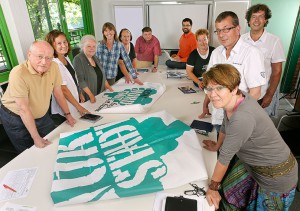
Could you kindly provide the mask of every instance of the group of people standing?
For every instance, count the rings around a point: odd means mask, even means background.
[[[215,32],[221,45],[215,49],[209,45],[209,31],[201,28],[192,34],[192,20],[188,18],[183,19],[182,24],[183,34],[180,38],[178,53],[170,56],[174,59],[166,61],[166,65],[170,68],[186,69],[188,75],[197,87],[204,90],[206,96],[203,106],[203,112],[198,118],[203,118],[210,114],[208,103],[213,103],[212,121],[218,132],[218,141],[204,140],[204,148],[213,151],[219,151],[218,160],[206,196],[209,204],[225,210],[288,210],[294,198],[298,167],[294,157],[270,119],[268,115],[275,115],[278,104],[278,86],[285,57],[280,39],[266,31],[265,27],[271,17],[271,11],[266,5],[258,4],[249,8],[246,14],[247,22],[251,29],[249,33],[240,36],[239,20],[235,12],[227,11],[220,13],[215,21]],[[93,35],[84,35],[79,44],[81,51],[71,62],[68,56],[71,46],[65,34],[57,30],[49,32],[44,41],[34,41],[28,52],[28,60],[14,68],[10,74],[8,87],[1,100],[0,117],[8,136],[19,153],[33,145],[42,148],[52,143],[43,137],[55,128],[48,112],[52,95],[51,108],[52,116],[73,126],[76,122],[72,114],[78,112],[81,116],[90,112],[80,104],[88,100],[92,103],[96,102],[95,96],[107,89],[113,91],[112,85],[123,76],[126,82],[133,82],[141,85],[143,84],[138,78],[137,68],[151,67],[153,72],[157,71],[159,57],[161,53],[159,40],[153,35],[150,27],[143,27],[141,36],[137,39],[135,47],[131,42],[132,36],[128,29],[122,29],[118,37],[115,26],[107,21],[102,28],[103,40],[98,43]],[[235,154],[239,158],[229,167],[230,162]]]

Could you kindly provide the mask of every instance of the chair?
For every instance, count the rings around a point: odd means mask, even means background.
[[[300,163],[300,141],[299,137],[300,121],[300,113],[298,112],[290,112],[285,115],[282,116],[278,124],[277,128],[281,135],[283,139],[289,147],[297,160],[298,164],[299,167]],[[298,191],[300,191],[300,181],[298,181],[297,188]]]

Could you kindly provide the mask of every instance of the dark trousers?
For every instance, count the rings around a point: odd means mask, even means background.
[[[179,62],[168,60],[164,63],[170,68],[175,69],[186,69],[186,62]]]
[[[4,110],[1,106],[0,108],[0,118],[4,127],[5,130],[10,140],[17,151],[19,154],[28,148],[29,148],[34,144],[33,139],[32,139],[30,134],[24,124],[20,116],[13,115]],[[35,119],[35,123],[39,134],[42,137],[46,136],[49,133],[55,128],[52,119],[50,118],[48,113],[47,112],[44,116],[38,119]]]

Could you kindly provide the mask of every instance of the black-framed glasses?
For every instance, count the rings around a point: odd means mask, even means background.
[[[219,32],[227,33],[231,30],[237,27],[235,26],[231,27],[222,29],[218,29],[213,32],[218,35],[221,33]]]
[[[184,194],[186,195],[190,195],[205,196],[206,194],[206,190],[205,192],[204,187],[201,188],[196,185],[197,184],[189,183],[194,189],[192,190],[188,190],[184,191]]]

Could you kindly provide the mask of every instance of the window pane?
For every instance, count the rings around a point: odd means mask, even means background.
[[[5,59],[3,50],[1,44],[0,47],[0,72],[4,71],[8,69],[7,66],[6,60]]]
[[[80,0],[71,0],[67,1],[64,1],[64,6],[66,18],[67,25],[70,36],[70,42],[72,47],[73,47],[77,46],[81,38],[84,34],[84,28],[82,14],[80,3]]]
[[[7,71],[12,68],[11,67],[10,63],[7,57],[7,52],[4,50],[6,50],[4,44],[5,46],[3,39],[2,33],[0,30],[0,73],[3,72]]]
[[[56,0],[26,0],[26,2],[31,22],[35,39],[44,39],[46,34],[50,31],[54,29],[58,29],[61,30],[61,25],[59,17],[59,12],[57,2]]]

